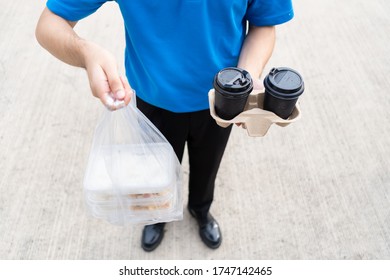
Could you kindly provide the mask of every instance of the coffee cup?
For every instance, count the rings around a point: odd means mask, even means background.
[[[290,116],[294,109],[299,96],[303,93],[304,89],[304,83],[302,78],[300,74],[296,71],[292,69],[285,67],[281,67],[277,68],[272,68],[267,76],[265,77],[264,82],[265,91],[264,96],[264,104],[263,109],[269,111],[273,112],[281,118],[286,119]]]
[[[251,77],[249,73],[242,69],[235,67],[229,67],[221,70],[215,75],[213,84],[215,91],[215,110],[217,115],[221,118],[226,120],[230,120],[241,113],[244,109],[249,95],[253,89],[253,82]]]

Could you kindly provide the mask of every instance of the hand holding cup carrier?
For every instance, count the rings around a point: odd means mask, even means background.
[[[214,76],[214,89],[210,90],[209,94],[210,110],[211,116],[216,120],[217,124],[223,127],[227,127],[233,123],[243,123],[247,129],[249,136],[264,136],[272,124],[276,124],[279,126],[286,126],[299,119],[300,115],[299,107],[296,104],[299,97],[304,91],[304,84],[301,76],[295,70],[284,67],[271,69],[271,70],[264,80],[265,91],[253,90],[253,82],[248,72],[242,69],[234,67],[230,67],[221,70]]]

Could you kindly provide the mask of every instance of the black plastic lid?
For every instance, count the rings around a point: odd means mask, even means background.
[[[220,70],[215,77],[215,83],[222,91],[226,91],[231,95],[238,95],[247,94],[248,90],[252,90],[253,85],[252,80],[250,74],[246,71],[242,69],[235,67],[230,67]]]
[[[285,67],[281,67],[279,68],[272,68],[267,76],[264,80],[264,85],[267,89],[271,89],[273,93],[281,96],[282,97],[290,97],[297,96],[301,95],[304,89],[304,83],[302,78],[299,73],[292,69]]]

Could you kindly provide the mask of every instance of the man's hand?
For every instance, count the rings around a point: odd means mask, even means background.
[[[116,61],[112,54],[99,46],[90,42],[85,42],[84,46],[85,68],[87,72],[92,93],[96,97],[100,99],[100,100],[108,109],[113,110],[120,108],[129,103],[132,96],[132,90],[126,78],[119,75]],[[124,102],[117,102],[122,101]]]

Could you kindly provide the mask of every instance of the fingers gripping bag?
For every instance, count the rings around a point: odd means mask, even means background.
[[[84,179],[84,195],[87,207],[91,215],[117,225],[136,224],[149,224],[179,220],[183,219],[182,178],[181,166],[172,147],[158,129],[136,107],[134,102],[115,111],[106,110],[96,128]],[[135,100],[135,96],[131,99]]]

